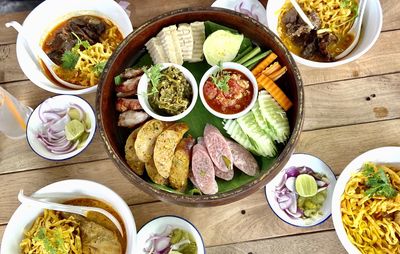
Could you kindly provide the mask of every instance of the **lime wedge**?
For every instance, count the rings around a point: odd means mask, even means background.
[[[86,140],[88,139],[89,135],[89,133],[85,132],[79,137],[79,140],[78,149],[84,146],[85,146]]]
[[[91,127],[91,121],[89,115],[86,113],[85,112],[84,122],[87,130],[89,130]]]
[[[79,121],[75,119],[67,123],[65,127],[65,131],[66,139],[70,141],[73,140],[74,140],[80,137],[84,131],[84,124]]]
[[[311,197],[316,195],[317,193],[318,187],[316,181],[313,176],[306,174],[302,174],[298,176],[297,177],[295,181],[295,187],[298,194],[302,197]]]
[[[80,114],[78,110],[74,108],[70,108],[68,111],[68,114],[72,120],[80,120]]]

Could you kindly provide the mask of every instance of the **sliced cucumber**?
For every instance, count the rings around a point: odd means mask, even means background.
[[[259,102],[257,101],[252,109],[252,112],[255,118],[257,123],[261,128],[264,132],[272,138],[275,139],[276,135],[275,131],[274,130],[264,118],[262,115],[259,104]]]
[[[231,137],[233,139],[240,144],[245,148],[250,151],[258,155],[260,155],[250,141],[249,137],[245,134],[239,125],[236,120],[227,120],[225,123],[224,128]]]
[[[265,156],[272,157],[276,155],[277,149],[273,141],[260,127],[257,123],[255,118],[252,113],[247,113],[247,114],[237,119],[237,121],[242,130],[246,133],[250,140],[250,141],[260,155]]]
[[[261,113],[263,117],[267,122],[272,129],[273,127],[273,132],[276,134],[274,138],[278,143],[284,143],[288,139],[290,132],[289,122],[287,118],[286,113],[270,95],[267,91],[263,90],[259,92],[258,100],[259,104]]]

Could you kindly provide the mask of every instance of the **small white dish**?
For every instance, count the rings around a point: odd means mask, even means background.
[[[320,159],[312,155],[308,154],[303,154],[299,153],[297,154],[293,154],[281,172],[275,176],[275,178],[268,183],[265,187],[265,194],[269,205],[274,213],[283,221],[293,226],[302,227],[310,227],[315,226],[321,224],[327,220],[331,215],[331,211],[332,195],[336,182],[336,178],[333,172],[327,164]],[[292,218],[284,211],[280,208],[278,203],[275,197],[275,187],[278,186],[284,174],[286,169],[293,166],[299,167],[306,166],[310,168],[315,172],[320,173],[327,176],[330,183],[327,189],[327,196],[322,208],[322,216],[319,217],[312,220],[296,219]]]
[[[43,102],[33,111],[28,120],[27,125],[26,136],[28,143],[31,148],[35,153],[43,158],[54,161],[59,161],[69,159],[81,153],[91,142],[94,136],[96,129],[96,123],[95,114],[93,109],[89,103],[85,100],[77,96],[71,95],[58,95],[45,100],[45,101],[49,102],[55,108],[67,108],[71,104],[76,104],[82,108],[85,113],[89,116],[91,122],[91,126],[90,130],[89,135],[83,146],[79,147],[73,151],[69,153],[63,154],[56,154],[52,153],[46,149],[42,143],[38,140],[37,135],[38,131],[42,128],[43,124],[39,117],[39,112],[40,106],[45,102]]]
[[[210,6],[212,7],[216,7],[223,8],[239,12],[248,15],[249,13],[253,14],[249,16],[255,19],[265,26],[267,25],[267,17],[263,14],[265,13],[265,9],[261,2],[257,0],[217,0]],[[242,11],[240,10],[240,6],[241,4],[246,5],[243,7],[248,7],[244,10],[250,10],[249,12],[247,11]]]
[[[211,67],[203,76],[200,82],[199,89],[199,95],[202,102],[205,108],[211,113],[217,117],[224,119],[235,119],[240,117],[244,115],[250,111],[253,107],[256,102],[258,94],[258,87],[257,82],[255,77],[249,69],[240,64],[233,62],[225,62],[221,64],[223,69],[231,69],[236,70],[244,74],[250,81],[251,85],[253,89],[253,96],[251,101],[249,105],[245,109],[240,112],[233,114],[225,114],[218,112],[210,107],[207,102],[204,96],[203,90],[206,82],[211,75],[220,67],[216,66]]]
[[[292,55],[296,62],[310,67],[319,68],[327,68],[339,66],[353,61],[359,58],[363,55],[374,45],[378,38],[382,29],[383,15],[381,6],[379,1],[367,1],[367,4],[363,18],[360,38],[358,43],[352,51],[346,56],[334,62],[320,62],[308,60],[292,53]],[[274,0],[267,3],[266,13],[268,28],[277,35],[279,36],[277,28],[278,28],[278,18],[280,14],[280,11],[286,0]]]
[[[200,233],[196,227],[192,223],[185,219],[178,216],[168,215],[164,216],[158,217],[148,222],[144,225],[142,227],[138,232],[137,237],[137,254],[145,254],[144,249],[147,247],[146,242],[152,235],[161,233],[165,230],[168,225],[170,225],[174,228],[180,228],[191,233],[195,240],[197,245],[197,254],[206,254],[204,242]]]
[[[126,231],[127,247],[126,254],[136,254],[136,229],[135,222],[129,207],[121,197],[113,191],[107,187],[98,183],[90,181],[73,179],[74,180],[66,180],[53,183],[42,188],[31,196],[54,202],[64,202],[68,200],[79,198],[93,198],[103,202],[111,206],[120,216]],[[33,206],[25,204],[21,204],[16,210],[10,219],[4,232],[1,244],[0,254],[21,253],[20,247],[19,245],[23,238],[25,231],[29,229],[36,218],[43,213],[43,209]]]
[[[352,175],[360,170],[362,166],[365,162],[370,162],[382,164],[400,164],[400,147],[382,147],[370,150],[360,155],[351,161],[344,169],[340,175],[337,181],[336,187],[334,189],[332,200],[332,218],[335,230],[338,237],[343,246],[349,254],[359,254],[361,253],[356,246],[353,245],[349,240],[343,225],[342,219],[341,208],[341,198],[344,191],[347,183],[350,179]]]
[[[164,116],[159,114],[154,111],[148,102],[147,94],[148,92],[148,87],[150,83],[149,79],[146,74],[142,75],[139,82],[137,91],[138,97],[139,102],[142,107],[144,111],[152,117],[159,120],[168,122],[180,120],[191,112],[195,105],[197,100],[198,94],[198,88],[196,80],[193,75],[189,70],[182,66],[177,64],[169,63],[162,63],[161,71],[171,66],[172,66],[180,70],[188,81],[192,88],[192,94],[193,92],[192,100],[186,110],[181,113],[177,115],[171,116]]]
[[[115,1],[111,0],[97,0],[96,2],[89,0],[46,0],[36,7],[26,18],[23,23],[23,27],[30,39],[30,43],[34,43],[40,45],[46,34],[58,24],[64,20],[71,17],[84,14],[89,15],[94,15],[106,18],[112,21],[118,27],[124,38],[133,31],[132,25],[130,20],[124,9]],[[37,57],[29,50],[23,38],[18,35],[16,45],[17,58],[20,66],[25,75],[36,85],[45,90],[59,94],[83,94],[95,92],[97,89],[97,85],[91,87],[79,89],[74,89],[60,86],[47,77]]]

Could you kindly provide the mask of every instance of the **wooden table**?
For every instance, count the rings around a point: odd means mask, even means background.
[[[319,226],[305,229],[289,226],[276,217],[267,204],[262,190],[240,201],[228,205],[212,208],[189,208],[164,203],[154,199],[136,188],[122,176],[107,155],[99,135],[84,153],[70,160],[62,162],[51,162],[34,155],[25,140],[11,140],[0,134],[0,238],[10,217],[19,204],[16,195],[21,187],[29,194],[46,185],[59,180],[76,178],[92,180],[108,186],[121,195],[131,208],[138,228],[151,219],[164,214],[175,214],[187,218],[197,226],[203,235],[208,253],[212,254],[251,253],[345,253],[335,233],[331,219]],[[296,151],[313,154],[325,161],[338,175],[349,162],[358,155],[370,149],[383,146],[400,146],[400,17],[398,13],[400,2],[396,0],[381,0],[384,13],[384,22],[382,32],[375,46],[366,54],[357,61],[340,67],[321,70],[299,66],[305,85],[305,124]],[[6,14],[0,16],[0,85],[26,104],[34,108],[42,101],[52,95],[36,86],[27,79],[18,65],[15,49],[16,34],[14,30],[5,28],[4,23],[11,20],[23,21],[28,12]],[[213,0],[174,0],[150,1],[130,0],[131,19],[135,28],[154,16],[174,9],[193,6],[210,6]],[[82,96],[94,106],[95,94]]]

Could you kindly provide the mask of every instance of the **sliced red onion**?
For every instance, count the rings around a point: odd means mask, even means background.
[[[288,177],[286,173],[285,173],[282,178],[280,183],[277,185],[275,189],[277,190],[281,190],[285,185],[285,183],[287,179],[287,177]]]
[[[155,244],[155,250],[160,252],[165,250],[166,248],[170,247],[170,240],[172,240],[168,237],[163,236],[161,237],[156,240],[155,241],[154,246]]]
[[[290,216],[297,219],[302,217],[303,215],[303,214],[300,210],[299,208],[295,213],[293,213],[288,209],[286,209],[285,212]]]
[[[123,8],[126,13],[127,13],[128,17],[130,16],[131,12],[128,8],[128,7],[130,4],[129,2],[125,1],[119,1],[118,4]]]
[[[289,208],[292,204],[294,201],[291,196],[288,195],[287,197],[289,198],[285,201],[279,203],[279,207],[283,210],[285,210]]]
[[[58,151],[52,150],[50,151],[56,154],[64,154],[69,153],[75,150],[77,147],[79,143],[79,141],[76,141],[75,144],[68,149],[63,151]]]
[[[66,115],[56,122],[50,126],[50,129],[54,132],[58,132],[64,130],[66,125],[71,119],[70,119],[69,115],[66,114]]]
[[[294,193],[296,192],[295,189],[295,183],[296,177],[288,177],[285,184],[286,188],[290,190],[290,191]]]
[[[325,190],[329,187],[327,186],[326,186],[319,188],[317,191],[317,193]]]
[[[300,173],[299,169],[297,167],[293,166],[291,167],[290,167],[286,169],[286,173],[288,176],[289,177],[297,177]]]

